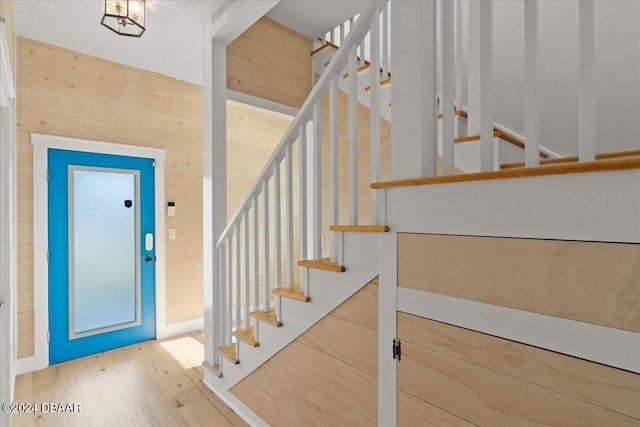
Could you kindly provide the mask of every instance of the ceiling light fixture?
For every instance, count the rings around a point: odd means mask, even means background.
[[[101,24],[118,34],[126,36],[137,37],[141,37],[145,30],[145,0],[104,0],[104,13],[102,19]]]

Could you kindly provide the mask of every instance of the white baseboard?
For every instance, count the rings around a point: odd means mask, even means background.
[[[35,356],[29,356],[31,357],[21,358],[16,360],[16,376],[26,374],[35,371]]]
[[[198,330],[204,328],[204,318],[194,319],[164,326],[165,327],[158,327],[156,333],[156,339],[162,339],[167,338],[187,333]]]
[[[212,381],[213,375],[209,370],[205,368],[205,373],[204,384],[230,408],[252,427],[265,427],[269,425],[263,420],[240,400],[229,391],[223,388],[217,387],[215,381]]]

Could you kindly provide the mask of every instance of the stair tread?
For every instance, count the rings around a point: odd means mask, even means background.
[[[233,332],[233,335],[253,347],[258,347],[259,343],[256,339],[254,333],[253,327],[252,327],[247,331],[243,330],[245,329],[240,329]]]
[[[629,151],[624,151],[605,153],[596,154],[596,161],[600,160],[604,160],[617,158],[632,157],[640,156],[640,150],[627,150]],[[577,162],[580,160],[577,156],[570,156],[568,157],[550,159],[545,159],[540,161],[540,166],[545,166],[557,164]],[[514,163],[506,163],[501,165],[501,169],[522,168],[526,167],[524,162],[516,162]]]
[[[220,353],[221,354],[233,363],[235,364],[239,364],[239,361],[236,356],[236,350],[235,345],[229,346],[224,345],[217,348],[217,349]]]
[[[474,141],[479,140],[481,139],[481,135],[472,135],[470,136],[458,138],[453,141],[456,143],[462,143]],[[502,132],[494,130],[494,138],[496,137],[500,137],[502,134]]]
[[[591,162],[560,164],[551,165],[544,167],[540,167],[505,169],[497,171],[471,173],[467,174],[429,177],[408,179],[374,183],[370,184],[370,188],[377,189],[429,185],[497,179],[514,178],[580,173],[589,173],[607,171],[633,169],[640,169],[640,158],[633,158],[627,158],[606,160],[602,160]]]
[[[304,260],[298,261],[298,266],[320,269],[329,271],[338,272],[342,272],[346,271],[345,267],[335,263],[331,263],[330,258],[324,258],[320,260]]]
[[[361,232],[380,233],[389,231],[389,227],[385,225],[334,225],[330,226],[330,231],[351,232]]]
[[[266,322],[274,326],[278,327],[282,327],[282,322],[278,321],[275,312],[275,308],[272,308],[267,312],[261,310],[255,311],[250,313],[250,316],[255,318]]]
[[[328,41],[324,43],[325,44],[313,50],[310,54],[310,56],[313,56],[317,53],[329,47],[333,47],[336,50],[340,48],[336,45]]]
[[[369,61],[365,61],[365,65],[362,66],[357,69],[357,73],[359,73],[366,70],[370,68],[371,65]],[[345,73],[344,75],[343,73],[343,79],[345,79],[345,80],[349,78],[349,73]],[[380,73],[383,74],[384,70],[380,66]],[[388,72],[387,73],[388,78],[390,78],[392,73]],[[324,65],[327,67],[328,63]]]
[[[311,298],[305,295],[301,290],[299,285],[295,285],[292,289],[285,287],[281,287],[270,290],[273,294],[288,298],[289,298],[303,302],[310,302]]]
[[[387,79],[380,81],[380,87],[383,87],[387,85],[391,84],[391,77],[387,78]],[[371,86],[368,86],[364,88],[366,92],[370,92],[371,90]]]

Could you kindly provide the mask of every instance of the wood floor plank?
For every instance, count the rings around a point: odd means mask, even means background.
[[[329,315],[323,319],[299,337],[298,341],[316,349],[377,378],[378,372],[378,344],[377,331],[343,319]]]
[[[640,375],[534,347],[415,316],[401,313],[398,316],[398,327],[399,335],[403,342],[408,342],[521,379],[570,396],[640,419]]]
[[[339,400],[373,423],[377,423],[377,379],[350,365],[344,363],[337,359],[304,344],[295,341],[271,359],[274,364],[294,374],[303,380]]]
[[[403,344],[402,360],[399,364],[398,375],[398,388],[477,425],[500,426],[526,425],[531,426],[574,426],[578,427],[591,426],[638,426],[638,420],[543,388],[496,372],[416,345],[406,341]]]
[[[378,285],[372,283],[367,285],[335,309],[330,315],[367,327],[374,330],[378,330]]]
[[[408,393],[399,390],[397,396],[397,427],[410,427],[427,425],[437,427],[472,427],[475,425],[468,422],[424,401]]]
[[[13,426],[95,426],[99,427],[118,426],[194,426],[209,425],[218,426],[247,425],[202,383],[204,373],[200,364],[203,354],[202,331],[161,341],[152,341],[53,366],[43,370],[20,376],[16,380],[16,401],[39,402],[81,403],[81,412],[76,414],[21,414],[13,420]]]
[[[315,425],[329,426],[344,425],[373,426],[373,423],[351,409],[348,405],[329,394],[311,385],[297,376],[269,361],[262,366],[244,381],[249,382],[251,387],[257,387],[261,388],[272,397],[282,402],[293,410],[301,414]],[[258,413],[262,413],[263,409],[259,409]]]
[[[268,424],[272,426],[292,426],[301,427],[314,425],[310,421],[298,412],[291,409],[284,403],[274,398],[260,387],[256,387],[250,382],[244,382],[237,384],[234,388],[234,394],[250,408],[254,412],[260,414],[260,417]]]

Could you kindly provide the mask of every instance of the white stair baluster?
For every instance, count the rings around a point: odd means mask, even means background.
[[[314,260],[321,260],[322,256],[322,157],[322,151],[321,147],[322,139],[322,100],[321,98],[316,101],[313,110],[313,131],[312,152],[313,166],[311,177],[312,181],[311,183],[313,206],[313,216],[312,253],[311,255]]]
[[[269,193],[268,178],[265,177],[263,184],[263,232],[264,236],[263,245],[263,272],[264,276],[263,279],[264,285],[263,294],[264,298],[263,305],[263,310],[266,312],[270,310],[270,283],[269,246],[270,242],[269,235],[269,229],[270,225],[269,220]]]
[[[380,51],[379,10],[376,10],[372,16],[370,22],[370,46],[371,50],[370,85],[371,89],[370,94],[370,127],[371,125],[370,136],[371,163],[370,178],[371,182],[379,182],[381,179],[381,163],[380,140]],[[378,194],[376,190],[371,190],[371,225],[379,225],[377,204]]]
[[[253,234],[254,238],[253,247],[253,268],[254,300],[254,305],[253,310],[257,312],[260,308],[260,294],[259,271],[260,267],[259,262],[259,246],[260,242],[259,235],[259,209],[258,196],[256,195],[253,199]],[[257,326],[258,322],[254,321],[254,336],[257,342],[258,339],[257,334],[258,328]]]
[[[307,260],[307,171],[307,152],[306,123],[302,123],[299,128],[299,176],[300,210],[299,214],[300,222],[300,260]],[[306,268],[300,268],[300,286],[302,291],[308,296],[308,288],[306,282]]]
[[[241,289],[242,291],[241,280],[241,267],[240,244],[241,240],[240,231],[240,223],[237,223],[235,233],[235,294],[235,309],[236,313],[235,318],[236,322],[235,329],[236,331],[240,331],[242,327],[241,325],[242,317],[241,312],[242,306]]]
[[[339,225],[339,145],[338,106],[338,77],[336,74],[330,82],[329,97],[329,164],[330,198],[330,225]],[[332,263],[337,263],[338,249],[338,239],[336,233],[331,233],[330,259]]]
[[[275,269],[274,274],[275,278],[274,287],[282,287],[282,241],[281,237],[282,235],[281,200],[281,166],[279,161],[276,161],[273,178],[274,178],[274,228],[275,232],[274,241],[275,248],[274,253],[274,267]]]
[[[443,175],[452,175],[454,172],[455,157],[454,150],[454,111],[453,113],[455,99],[454,76],[454,53],[453,3],[449,1],[442,1],[440,4],[442,36],[442,92],[440,100],[441,109],[443,116]]]
[[[539,119],[538,76],[539,43],[538,26],[539,11],[538,0],[529,0],[524,2],[525,42],[525,59],[524,106],[525,152],[525,167],[536,167],[540,165],[539,147],[540,123]]]
[[[348,110],[348,116],[349,172],[349,221],[350,225],[358,225],[359,208],[358,203],[358,100],[357,83],[358,79],[357,70],[357,46],[353,45],[350,49],[347,71],[349,75],[348,86],[349,105]]]
[[[596,125],[595,104],[594,61],[594,2],[591,0],[584,0],[579,2],[579,55],[580,59],[579,86],[579,106],[578,111],[579,133],[579,162],[591,162],[595,161],[596,148],[595,129]]]
[[[382,80],[388,79],[389,65],[389,2],[383,9],[381,14],[382,22]]]
[[[244,243],[243,247],[244,251],[244,323],[244,330],[248,332],[250,329],[250,302],[251,298],[250,287],[250,271],[249,248],[249,206],[244,212],[243,226],[244,225],[243,231]]]
[[[232,333],[233,327],[233,288],[232,249],[231,247],[233,234],[231,231],[227,240],[226,251],[227,249],[227,289],[226,293],[227,317],[227,347],[231,347],[233,343],[232,341],[233,337]]]
[[[286,171],[286,239],[287,254],[286,258],[287,274],[287,287],[291,290],[294,286],[294,263],[293,218],[293,144],[289,144],[287,148],[285,157],[286,163],[285,169]]]
[[[480,99],[481,106],[480,108],[481,144],[481,171],[485,172],[494,170],[494,144],[493,113],[494,109],[493,100],[493,26],[492,22],[493,8],[493,0],[486,0],[480,3]]]

